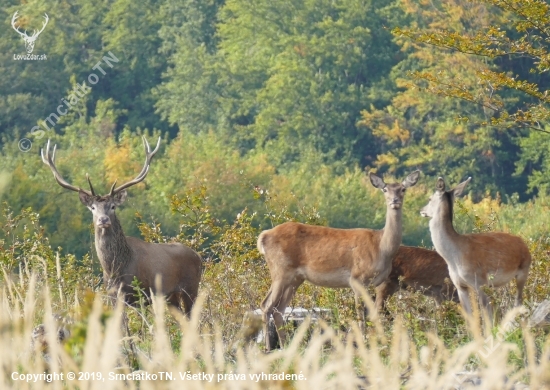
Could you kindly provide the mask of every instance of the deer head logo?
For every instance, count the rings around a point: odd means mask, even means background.
[[[25,47],[28,54],[32,54],[36,40],[46,26],[49,20],[48,14],[45,14],[44,19],[43,25],[40,31],[34,30],[32,36],[28,36],[26,30],[23,32],[19,31],[19,27],[16,27],[15,23],[18,17],[18,12],[16,11],[12,18],[11,24],[13,28],[23,39],[25,43]]]

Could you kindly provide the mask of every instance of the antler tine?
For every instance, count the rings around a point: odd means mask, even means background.
[[[44,155],[44,149],[41,149],[41,154],[42,160],[51,170],[57,183],[64,188],[77,192],[82,191],[91,196],[93,195],[93,189],[91,194],[90,192],[74,186],[70,184],[65,180],[63,178],[57,169],[55,165],[55,158],[56,146],[55,144],[51,156],[49,151],[50,147],[50,140],[48,140],[46,147],[46,152]]]
[[[93,196],[97,196],[96,195],[93,188],[91,181],[91,180],[88,173],[86,173],[86,177],[91,191],[91,193]]]
[[[42,34],[41,33],[45,28],[49,21],[49,18],[47,14],[45,12],[45,17],[44,15],[45,22],[43,22],[43,25],[41,29],[37,34],[35,32],[35,36],[36,35]]]
[[[112,196],[115,192],[113,191],[116,185],[118,179],[115,179],[115,180],[110,190],[110,195]]]
[[[19,27],[15,27],[15,23],[19,16],[18,15],[18,11],[16,11],[13,16],[12,19],[11,23],[14,30],[18,33],[23,36],[26,36],[26,33],[21,33],[23,32],[19,31]]]
[[[144,146],[146,153],[146,157],[144,165],[140,173],[132,180],[120,186],[115,189],[114,186],[117,183],[113,184],[110,193],[110,197],[121,191],[144,180],[148,173],[150,164],[153,157],[157,152],[160,146],[161,139],[160,135],[155,148],[152,152],[148,142],[143,135],[143,140]]]

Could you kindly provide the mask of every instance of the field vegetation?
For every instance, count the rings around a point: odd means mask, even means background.
[[[91,5],[87,0],[6,2],[0,8],[0,22],[7,34],[0,42],[0,317],[1,388],[275,388],[377,388],[446,389],[469,388],[550,388],[550,340],[548,329],[528,327],[528,319],[538,303],[550,298],[549,167],[548,55],[550,7],[544,0],[425,1],[349,0],[327,1],[172,0],[152,1],[104,0]],[[417,168],[423,171],[419,183],[408,191],[403,210],[403,244],[432,248],[427,221],[419,216],[440,175],[452,186],[472,175],[469,193],[456,201],[454,225],[460,233],[502,231],[522,236],[534,257],[521,309],[512,309],[515,285],[487,292],[497,310],[494,328],[478,318],[466,320],[457,304],[445,301],[441,306],[417,292],[401,290],[388,301],[388,314],[371,316],[364,334],[357,329],[353,292],[302,285],[290,306],[329,309],[327,317],[292,330],[290,346],[266,355],[263,344],[252,341],[263,324],[250,312],[258,308],[271,283],[267,266],[255,247],[259,232],[289,220],[342,228],[381,228],[385,220],[384,198],[366,179],[368,171],[398,181]],[[134,286],[141,303],[132,308],[109,304],[95,250],[91,215],[74,194],[59,187],[38,154],[49,138],[57,147],[56,164],[67,181],[84,188],[88,172],[98,192],[106,193],[113,181],[133,179],[144,163],[141,136],[163,140],[145,181],[133,187],[124,206],[116,211],[126,234],[152,242],[182,242],[200,253],[205,263],[199,298],[190,320],[167,308],[160,296],[148,307],[138,282]],[[35,54],[47,54],[47,61],[17,61],[11,55],[24,52],[23,42],[10,26],[14,11],[20,12],[19,29],[33,31],[47,12],[51,20],[36,42]],[[92,88],[62,116],[55,115],[58,105],[84,82]],[[81,381],[66,379],[69,372],[86,372]],[[44,374],[63,373],[65,379],[48,382]],[[158,377],[159,372],[173,373],[174,381]],[[128,334],[121,324],[123,311],[128,319]],[[93,72],[100,78],[93,86],[87,81]],[[110,380],[109,373],[135,376]],[[260,377],[283,372],[291,377]],[[156,381],[138,376],[157,373]],[[107,66],[104,56],[118,59]]]

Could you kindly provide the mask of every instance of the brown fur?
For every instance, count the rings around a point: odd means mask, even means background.
[[[84,190],[65,181],[55,166],[55,145],[51,155],[49,139],[45,151],[41,150],[42,160],[51,170],[57,183],[64,188],[78,193],[80,200],[92,213],[95,232],[95,245],[109,295],[114,299],[119,290],[123,293],[125,301],[130,304],[134,304],[137,296],[132,285],[135,278],[146,297],[152,291],[166,296],[169,303],[180,309],[184,305],[186,313],[190,312],[197,296],[201,275],[202,260],[195,251],[179,243],[169,244],[147,243],[136,238],[125,236],[114,210],[125,201],[127,194],[126,189],[144,180],[147,175],[152,158],[159,149],[161,137],[153,151],[144,136],[143,139],[146,155],[145,164],[137,177],[116,188],[116,180],[108,195],[100,196],[95,194],[90,178],[87,176],[90,191]],[[156,280],[160,276],[161,291],[157,291]]]
[[[385,301],[402,288],[411,288],[435,299],[438,304],[445,300],[452,300],[458,302],[458,296],[456,290],[449,278],[448,266],[444,259],[435,251],[417,247],[401,246],[398,251],[392,263],[392,268],[389,277],[381,284],[376,289],[376,306],[379,311],[385,309]]]
[[[492,308],[486,295],[480,288],[485,285],[493,287],[497,287],[505,285],[515,278],[517,287],[516,305],[521,305],[523,289],[527,279],[531,261],[531,256],[527,246],[521,238],[510,234],[501,232],[470,234],[463,235],[456,232],[452,222],[452,208],[455,197],[461,194],[469,179],[449,191],[445,191],[445,182],[439,177],[436,187],[436,191],[431,197],[429,202],[421,211],[422,216],[430,217],[430,229],[432,240],[437,251],[445,260],[449,266],[450,277],[457,289],[461,303],[467,313],[472,313],[468,292],[469,288],[477,293],[480,305],[486,309],[488,317],[492,320]]]
[[[265,335],[267,335],[267,323],[272,314],[282,347],[286,337],[283,327],[284,323],[283,314],[298,287],[306,280],[318,286],[336,288],[354,288],[357,316],[360,326],[364,328],[365,310],[356,284],[376,286],[384,281],[390,273],[392,261],[396,254],[401,243],[402,231],[402,207],[405,189],[416,184],[419,174],[417,170],[407,177],[403,183],[385,184],[382,179],[371,173],[370,178],[372,184],[383,191],[386,201],[386,224],[383,230],[359,229],[339,229],[288,222],[261,233],[258,239],[258,249],[264,256],[270,272],[272,283],[267,295],[261,305],[264,316]],[[266,348],[270,350],[269,338],[266,337]]]
[[[199,255],[191,249],[179,243],[167,244],[148,243],[136,238],[125,236],[116,217],[112,219],[111,232],[103,232],[104,229],[96,227],[96,250],[104,272],[104,280],[107,285],[109,295],[114,297],[120,288],[124,295],[125,301],[129,304],[134,304],[136,300],[135,291],[131,285],[135,277],[139,281],[141,289],[148,298],[151,292],[166,296],[168,303],[181,310],[182,303],[186,313],[190,313],[197,296],[202,270],[202,261]],[[161,291],[157,291],[155,281],[157,275],[161,276]],[[126,253],[126,248],[128,253],[126,257],[117,256],[116,253]]]

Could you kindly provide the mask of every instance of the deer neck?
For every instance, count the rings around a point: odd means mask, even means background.
[[[100,263],[106,275],[111,279],[120,277],[124,273],[123,270],[131,259],[132,253],[125,236],[121,225],[115,214],[111,220],[111,226],[106,229],[95,227],[95,241],[96,249]]]
[[[458,242],[461,236],[454,228],[452,218],[452,208],[447,205],[431,219],[430,218],[429,227],[432,241],[436,250],[446,261],[454,264],[459,261],[460,255]]]
[[[402,236],[402,210],[400,209],[395,210],[388,206],[386,216],[386,221],[385,226],[382,231],[382,236],[380,242],[380,248],[381,256],[388,261],[392,261],[401,244]]]

